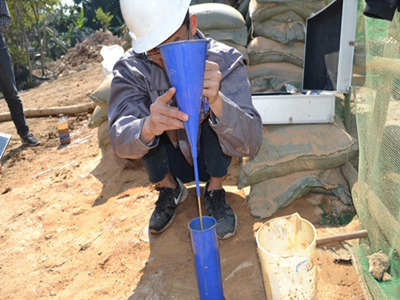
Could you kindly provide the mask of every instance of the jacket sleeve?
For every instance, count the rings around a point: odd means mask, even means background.
[[[221,87],[220,90],[223,95],[223,105],[221,118],[217,120],[215,116],[211,113],[210,124],[217,134],[223,151],[226,155],[242,157],[254,155],[258,150],[260,146],[262,138],[263,127],[260,115],[253,105],[251,95],[250,84],[247,75],[247,70],[241,54],[235,49],[228,48],[229,50],[220,52],[217,56],[210,55],[209,59],[215,61],[219,64],[222,75]]]
[[[157,137],[151,144],[144,144],[140,138],[141,129],[145,118],[149,113],[149,109],[151,102],[148,92],[146,90],[146,85],[145,74],[140,72],[130,64],[128,58],[122,58],[116,64],[113,71],[114,77],[112,81],[109,101],[108,106],[109,132],[111,145],[116,154],[122,158],[135,159],[140,158],[159,143]]]

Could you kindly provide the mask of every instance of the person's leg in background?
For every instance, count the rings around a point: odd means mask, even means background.
[[[24,114],[22,102],[18,94],[15,81],[14,72],[12,66],[11,58],[9,52],[8,47],[3,36],[0,33],[0,86],[1,90],[9,108],[10,113],[18,134],[20,136],[23,143],[29,146],[36,146],[40,144],[40,141],[36,138],[29,132],[29,128]]]

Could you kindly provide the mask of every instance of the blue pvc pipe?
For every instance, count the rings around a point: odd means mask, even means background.
[[[212,217],[204,216],[202,217],[198,217],[192,220],[189,225],[190,232],[195,261],[196,272],[199,294],[201,300],[207,300],[211,299],[216,300],[224,300],[221,271],[220,258],[218,248],[218,244],[216,232],[216,220]],[[201,228],[200,218],[202,218],[203,230]]]

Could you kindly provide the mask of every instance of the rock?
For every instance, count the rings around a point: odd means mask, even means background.
[[[386,281],[389,277],[386,275],[391,275],[387,273],[387,272],[390,267],[390,263],[389,259],[387,255],[381,251],[378,252],[373,254],[369,256],[368,255],[369,263],[369,272],[373,275],[375,279],[379,280],[383,280],[384,274],[386,273],[385,279]]]

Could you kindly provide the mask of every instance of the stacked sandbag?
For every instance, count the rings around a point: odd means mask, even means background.
[[[246,21],[247,26],[249,29],[250,21],[248,14],[249,0],[215,0],[211,1],[203,0],[192,0],[190,5],[193,5],[205,3],[220,3],[229,5],[238,10]]]
[[[98,128],[98,138],[99,148],[101,149],[103,156],[111,149],[108,126],[108,102],[110,94],[111,84],[113,77],[112,71],[115,64],[126,50],[128,41],[127,41],[129,35],[125,34],[123,46],[117,45],[102,46],[100,53],[103,58],[102,64],[103,68],[103,80],[98,87],[89,97],[96,105],[89,122],[88,127],[91,128]],[[126,32],[126,25],[124,29]]]
[[[197,15],[197,27],[206,37],[210,37],[216,40],[234,48],[241,52],[246,62],[248,63],[248,57],[246,48],[248,39],[248,31],[245,20],[240,12],[230,5],[219,3],[203,3],[201,4],[191,5],[189,9],[190,13]]]
[[[325,1],[301,0],[250,0],[248,13],[250,18],[251,25],[250,34],[250,40],[247,46],[247,52],[249,57],[250,63],[248,70],[248,74],[252,87],[252,92],[269,92],[286,91],[285,83],[288,83],[301,90],[306,28],[306,20],[311,14],[320,10],[326,6]]]
[[[236,0],[215,0],[211,1],[203,0],[192,0],[190,4],[191,5],[201,4],[206,3],[217,3],[226,4],[231,6],[235,6]]]
[[[335,118],[335,122],[330,124],[310,124],[272,125],[264,126],[264,132],[261,146],[256,155],[243,159],[239,166],[238,175],[238,188],[250,187],[250,193],[246,196],[252,215],[263,218],[270,217],[280,209],[288,205],[294,200],[311,192],[328,194],[336,197],[347,205],[352,204],[351,191],[347,178],[344,174],[343,169],[346,163],[358,156],[358,141],[347,133],[340,119]]]
[[[97,89],[90,95],[90,99],[96,104],[96,106],[91,116],[88,125],[91,129],[98,128],[98,144],[103,156],[111,149],[109,134],[108,123],[108,101],[110,94],[111,83],[113,76],[112,74],[108,74],[103,80]]]
[[[249,4],[250,0],[237,0],[234,6],[242,15],[244,18],[245,19],[247,28],[249,29],[251,24],[248,10],[249,8]]]

